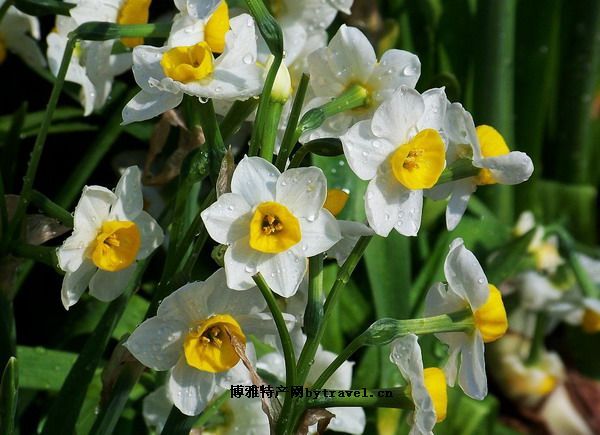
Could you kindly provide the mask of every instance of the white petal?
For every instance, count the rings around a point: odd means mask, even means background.
[[[195,18],[201,19],[208,18],[215,10],[221,1],[222,0],[176,0],[175,3],[179,10],[188,14]],[[183,7],[185,4],[185,8]]]
[[[221,290],[224,286],[217,280],[211,279],[214,274],[204,282],[200,281],[189,283],[180,288],[164,299],[157,309],[157,316],[167,319],[173,319],[184,322],[188,325],[192,325],[197,321],[205,319],[211,314],[207,307],[207,300],[212,292]]]
[[[259,290],[255,287],[243,292],[241,292],[227,288],[226,283],[225,271],[222,267],[212,275],[207,281],[210,284],[214,279],[215,283],[215,290],[210,293],[207,300],[207,308],[210,314],[230,314],[234,317],[258,313],[262,311],[266,308],[266,303]]]
[[[125,269],[116,272],[112,272],[99,269],[92,278],[89,285],[91,295],[104,302],[109,302],[115,299],[121,295],[127,286],[137,267],[137,263],[134,262],[132,265]]]
[[[331,40],[328,46],[330,68],[337,78],[338,81],[347,84],[354,83],[367,83],[370,76],[377,61],[375,52],[371,44],[368,39],[358,28],[342,25]]]
[[[389,172],[379,172],[376,177],[369,182],[365,196],[365,205],[366,213],[369,224],[377,234],[386,237],[398,222],[402,201],[410,193],[401,184],[397,182]]]
[[[244,331],[246,331],[265,343],[276,348],[281,348],[279,336],[272,316],[267,313],[263,312],[261,313],[257,313],[242,315],[238,315],[236,319]],[[288,313],[283,313],[283,317],[289,331],[290,330],[297,325],[296,318]],[[247,293],[248,291],[242,293]]]
[[[87,287],[93,275],[97,269],[93,263],[89,261],[84,261],[78,269],[72,272],[67,272],[63,279],[61,290],[61,299],[64,307],[67,310],[76,303],[77,303],[83,293]]]
[[[300,218],[304,217],[314,219],[319,213],[322,208],[326,198],[327,192],[327,181],[321,169],[316,167],[309,167],[307,168],[297,168],[289,169],[282,173],[277,181],[276,188],[276,201],[286,206],[296,217]]]
[[[364,180],[369,180],[375,177],[378,168],[397,147],[385,139],[375,136],[371,130],[371,120],[364,120],[353,125],[345,134],[340,137],[348,163],[355,174],[360,178]]]
[[[82,195],[74,211],[74,227],[76,231],[79,230],[93,233],[97,232],[103,221],[108,219],[110,208],[116,200],[116,196],[112,191],[100,186],[85,186],[83,190]]]
[[[370,83],[375,86],[377,90],[375,94],[377,99],[381,102],[386,100],[402,85],[414,88],[420,76],[421,70],[421,66],[419,58],[414,54],[404,50],[390,49],[385,52],[376,66],[370,79]]]
[[[43,55],[37,42],[33,39],[26,35],[20,35],[19,38],[12,39],[6,38],[6,44],[8,49],[16,54],[28,65],[33,68],[42,68],[46,67],[46,60]]]
[[[327,429],[333,431],[359,435],[364,433],[366,422],[366,416],[363,408],[355,407],[339,407],[335,408],[327,408],[327,410],[336,416],[331,421]]]
[[[445,261],[444,268],[444,273],[450,287],[459,295],[466,299],[473,310],[477,309],[486,302],[489,295],[489,290],[487,278],[482,268],[477,259],[472,252],[465,248],[462,239],[455,239],[450,246],[450,251]]]
[[[326,251],[341,239],[341,233],[337,221],[330,212],[322,208],[316,219],[312,220],[304,219],[300,219],[301,230],[302,238],[300,242],[292,248],[298,257],[310,257]]]
[[[164,235],[163,230],[153,217],[145,211],[141,211],[136,218],[135,222],[140,232],[141,238],[141,245],[137,255],[137,259],[143,259],[150,255],[153,251],[163,243]]]
[[[143,401],[143,414],[144,420],[148,428],[156,430],[157,433],[161,433],[167,420],[171,410],[172,404],[167,396],[166,386],[163,385],[145,397]]]
[[[345,361],[331,376],[324,385],[324,388],[333,389],[350,389],[352,384],[352,374],[354,362]],[[314,383],[330,364],[334,361],[338,354],[322,349],[320,346],[307,376],[307,383],[310,384]]]
[[[479,332],[475,332],[467,343],[464,344],[461,351],[461,362],[459,372],[459,384],[462,390],[469,396],[478,400],[482,400],[487,394],[487,381],[485,369],[484,348],[484,344]]]
[[[274,165],[259,157],[245,157],[237,166],[233,174],[231,184],[231,191],[236,194],[241,195],[251,207],[267,201],[275,201],[275,196],[277,179],[280,175],[279,171]]]
[[[66,272],[74,272],[79,269],[82,264],[86,259],[86,251],[90,243],[95,237],[95,233],[82,231],[74,231],[72,235],[64,241],[62,245],[56,250],[59,265],[62,270]]]
[[[291,249],[284,252],[266,257],[258,267],[258,269],[262,274],[267,283],[276,294],[286,298],[295,294],[306,272],[307,266],[307,259],[296,255]]]
[[[467,207],[470,196],[475,191],[477,187],[471,178],[463,180],[459,180],[454,183],[452,193],[446,209],[446,222],[448,230],[451,231],[458,225]]]
[[[425,109],[423,115],[417,124],[418,130],[429,129],[433,129],[440,132],[444,131],[446,115],[446,109],[449,103],[444,88],[436,88],[428,90],[422,94],[422,97],[425,105]]]
[[[137,166],[132,166],[125,169],[115,189],[115,193],[117,198],[111,209],[110,217],[116,220],[126,220],[133,221],[143,209],[143,199],[141,185],[141,172]]]
[[[123,109],[122,114],[123,121],[122,125],[148,120],[178,106],[181,102],[183,98],[183,93],[176,94],[168,92],[149,93],[143,89],[131,99]]]
[[[506,155],[495,157],[484,158],[479,161],[474,161],[474,165],[480,167],[490,169],[495,180],[502,184],[512,185],[521,183],[529,179],[533,171],[533,164],[529,156],[523,152],[513,151]]]
[[[188,46],[194,45],[200,42],[204,41],[204,36],[205,22],[184,13],[179,14],[175,14],[167,42],[167,46],[171,47]]]
[[[400,204],[400,208],[398,212],[398,220],[394,227],[400,234],[407,236],[416,236],[420,227],[423,203],[423,194],[421,190],[410,190],[407,195],[402,197]]]
[[[338,223],[342,237],[340,241],[327,250],[327,256],[335,258],[340,266],[344,263],[352,251],[361,236],[375,235],[374,231],[366,225],[357,222],[338,220]]]
[[[284,358],[282,354],[278,352],[271,352],[261,357],[257,364],[257,368],[265,371],[273,375],[280,380],[284,380],[286,375],[285,368],[285,362]]]
[[[466,308],[467,302],[460,296],[450,289],[448,289],[444,283],[436,283],[429,288],[425,301],[424,316],[435,316],[443,314],[449,314]]]
[[[329,61],[330,53],[328,47],[323,47],[310,54],[308,58],[308,66],[310,75],[312,78],[310,82],[310,86],[315,95],[319,97],[330,97],[340,95],[345,89],[345,84],[337,80],[336,77],[335,71],[332,71]]]
[[[416,335],[412,334],[408,334],[392,342],[392,351],[390,357],[393,362],[397,365],[403,376],[410,383],[411,391],[411,395],[415,406],[414,415],[414,427],[412,433],[416,429],[416,433],[425,434],[429,434],[436,423],[436,416],[433,406],[433,402],[425,386],[424,379],[422,358]]]
[[[251,376],[243,361],[240,360],[234,367],[224,372],[216,373],[215,376],[215,382],[218,389],[224,389],[229,390],[232,385],[251,385],[252,383]],[[245,353],[252,366],[256,366],[256,356],[254,347],[251,341],[247,341],[245,349]]]
[[[157,47],[142,45],[134,47],[132,54],[133,64],[132,70],[134,74],[135,81],[142,90],[151,93],[160,93],[155,87],[151,86],[151,82],[155,81],[159,81],[165,78],[164,71],[160,63],[163,55],[170,47]]]
[[[202,219],[208,232],[213,239],[222,244],[230,244],[248,235],[252,216],[250,206],[242,196],[234,193],[225,193],[219,197],[217,201],[201,213]]]
[[[145,366],[160,371],[169,369],[176,365],[183,351],[183,344],[187,330],[187,326],[185,323],[171,319],[166,319],[159,317],[152,317],[144,322],[135,329],[124,345],[134,356],[138,360]]]
[[[249,236],[235,242],[229,246],[225,253],[224,260],[224,265],[226,273],[228,287],[237,290],[245,290],[255,286],[252,276],[257,273],[259,266],[268,255],[252,249],[249,244]]]
[[[386,139],[397,147],[405,143],[409,140],[409,132],[416,127],[424,111],[424,104],[422,96],[415,90],[402,86],[384,103],[375,111],[372,122],[371,127],[372,132],[377,136]]]
[[[214,374],[198,370],[188,365],[183,356],[171,371],[168,381],[168,394],[170,399],[173,403],[183,414],[191,416],[199,414],[213,397],[215,390],[215,378]]]

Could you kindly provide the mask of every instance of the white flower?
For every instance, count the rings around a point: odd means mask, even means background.
[[[32,16],[27,15],[21,12],[13,6],[10,6],[6,12],[0,23],[0,64],[3,63],[7,55],[7,51],[17,54],[25,63],[34,68],[40,68],[45,67],[46,62],[36,41],[40,39],[40,28],[38,19]],[[0,0],[0,7],[4,4],[6,0]]]
[[[329,430],[354,434],[362,434],[366,424],[366,417],[363,409],[359,407],[337,407],[326,409],[335,415],[327,428]],[[313,363],[307,376],[305,386],[310,389],[324,371],[336,358],[337,354],[323,349],[319,346]],[[347,390],[352,387],[353,362],[345,361],[331,376],[321,389]],[[285,362],[282,354],[278,352],[271,352],[260,358],[257,367],[272,374],[279,380],[285,380]],[[299,355],[306,339],[298,327],[292,334],[297,357]],[[311,427],[308,433],[316,433],[316,427]]]
[[[129,69],[131,65],[131,53],[126,53],[113,55],[111,53],[114,41],[79,41],[76,45],[67,70],[66,80],[81,85],[80,100],[86,116],[91,114],[93,110],[103,107],[110,93],[114,77]],[[78,22],[70,17],[57,16],[55,29],[47,35],[47,57],[51,72],[57,76],[68,40],[68,34],[78,26]],[[87,15],[87,21],[96,21],[95,15]],[[77,18],[83,19],[83,10],[82,15]]]
[[[488,282],[482,268],[474,255],[464,247],[462,239],[457,238],[452,243],[444,265],[444,272],[448,285],[438,283],[431,288],[426,296],[425,315],[432,316],[457,312],[467,309],[471,311],[474,318],[474,329],[471,333],[463,332],[436,333],[436,337],[449,346],[449,357],[444,369],[450,386],[454,386],[457,376],[459,385],[467,395],[476,399],[483,399],[487,394],[487,380],[485,371],[484,342],[490,342],[499,338],[506,332],[507,326],[506,314],[499,290]]]
[[[420,75],[420,63],[418,57],[408,52],[394,49],[386,51],[378,63],[375,51],[366,36],[359,29],[342,25],[327,46],[312,53],[309,57],[309,71],[312,79],[310,83],[315,98],[307,103],[307,107],[317,107],[340,95],[353,85],[359,85],[367,91],[367,106],[335,115],[327,120],[321,127],[307,135],[303,140],[310,140],[320,137],[337,137],[346,131],[351,125],[360,120],[369,118],[378,106],[403,84],[413,89]]]
[[[101,186],[85,186],[74,213],[74,229],[72,235],[56,250],[60,268],[65,271],[61,292],[61,299],[66,309],[75,304],[89,285],[91,295],[103,301],[111,301],[122,293],[135,270],[137,260],[144,259],[163,242],[163,233],[156,221],[144,211],[139,169],[133,166],[126,169],[113,192]]]
[[[197,34],[187,32],[185,25],[182,31],[173,33],[167,45],[163,47],[139,46],[134,49],[133,56],[134,65],[133,70],[136,82],[142,89],[123,109],[123,124],[149,119],[165,112],[179,105],[185,94],[203,99],[208,98],[231,100],[244,100],[259,94],[263,84],[263,69],[256,64],[257,52],[254,21],[249,15],[243,14],[229,20],[227,11],[217,8],[213,15],[222,14],[215,35],[224,35],[224,44],[223,53],[215,59],[213,54],[220,43],[217,37],[208,39],[207,28],[198,35],[206,39],[191,45],[188,36]]]
[[[351,168],[358,177],[364,180],[370,180],[365,197],[365,208],[369,224],[378,235],[387,236],[393,228],[405,236],[415,236],[420,227],[423,199],[423,190],[434,186],[445,166],[445,144],[439,131],[442,127],[446,97],[443,89],[432,89],[422,95],[412,89],[403,86],[377,109],[372,119],[358,122],[341,137],[345,155]]]
[[[267,307],[257,288],[240,294],[226,287],[224,269],[220,269],[205,281],[189,283],[165,298],[159,307],[156,316],[145,321],[134,331],[125,344],[129,351],[144,365],[158,371],[170,370],[167,386],[169,398],[180,411],[187,415],[197,415],[215,395],[233,385],[249,383],[249,375],[238,354],[237,345],[245,345],[250,360],[253,356],[253,350],[247,336],[253,334],[259,338],[266,333],[273,333],[274,326],[272,318],[261,312]]]
[[[336,220],[323,206],[326,197],[327,181],[322,171],[315,167],[289,169],[281,174],[275,166],[260,157],[246,157],[239,164],[234,172],[231,183],[231,193],[224,194],[201,215],[210,236],[219,243],[229,245],[224,260],[228,286],[234,289],[243,290],[254,286],[252,276],[260,271],[273,291],[284,297],[292,296],[296,291],[306,272],[308,257],[324,252],[340,240],[341,236]]]
[[[446,211],[446,220],[448,229],[452,230],[457,226],[465,211],[471,194],[476,190],[478,185],[493,184],[497,183],[511,185],[518,184],[528,180],[533,171],[533,164],[530,158],[524,153],[516,151],[511,152],[501,135],[490,126],[482,125],[476,128],[472,116],[458,103],[453,103],[447,107],[444,129],[448,139],[447,166],[459,159],[472,159],[472,164],[476,167],[481,168],[478,175],[444,184],[434,189],[428,193],[434,199],[440,199],[451,195]]]
[[[202,433],[206,435],[216,434],[225,435],[268,434],[270,429],[267,416],[262,410],[260,399],[251,399],[244,397],[235,398],[228,400],[220,407],[220,414],[225,421],[220,421],[215,427],[211,425],[210,429],[204,428]],[[169,399],[167,389],[163,386],[145,397],[143,403],[143,414],[147,427],[156,429],[157,433],[161,433],[167,420],[172,404]]]
[[[447,400],[447,388],[443,372],[437,368],[424,369],[422,360],[421,351],[416,334],[408,334],[392,342],[390,358],[397,366],[405,380],[409,383],[410,392],[414,405],[413,420],[410,435],[428,435],[433,434],[432,430],[436,423],[443,420],[446,416]]]

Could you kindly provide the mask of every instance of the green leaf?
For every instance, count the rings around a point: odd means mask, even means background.
[[[77,355],[73,353],[49,349],[42,347],[34,347],[20,346],[16,349],[19,360],[19,370],[20,384],[22,388],[27,389],[53,391],[58,391],[61,387],[69,371],[77,358]]]
[[[14,433],[15,425],[15,419],[17,407],[19,380],[17,359],[11,356],[3,372],[0,385],[0,434],[5,435],[11,435]]]
[[[498,403],[494,396],[488,395],[483,401],[478,401],[470,398],[465,395],[457,388],[448,388],[448,416],[445,421],[436,424],[435,429],[436,435],[489,435],[493,434],[495,424],[497,423]]]
[[[496,252],[486,266],[486,274],[490,283],[497,285],[512,276],[516,274],[521,264],[526,260],[527,254],[527,250],[535,234],[534,228],[523,236],[513,240]]]

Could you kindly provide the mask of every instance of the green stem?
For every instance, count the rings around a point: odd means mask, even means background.
[[[294,99],[284,135],[276,161],[276,165],[280,172],[284,170],[289,156],[298,139],[295,135],[296,130],[303,106],[309,82],[309,77],[307,74],[303,74],[299,83]]]
[[[543,312],[539,312],[537,315],[533,338],[530,347],[529,354],[525,362],[525,364],[529,366],[534,365],[538,362],[543,350],[544,344],[544,340],[546,333],[547,319],[547,315]]]
[[[304,328],[307,338],[314,338],[318,331],[318,326],[321,322],[323,317],[323,306],[322,302],[323,294],[323,254],[319,254],[309,259],[309,276],[308,299],[304,317]]]
[[[11,435],[15,433],[15,421],[17,413],[18,393],[18,375],[17,360],[15,357],[11,357],[5,367],[0,382],[0,434],[5,435]]]
[[[278,102],[271,102],[270,109],[265,113],[261,145],[260,150],[260,157],[272,163],[273,158],[274,148],[280,119],[283,107],[283,104]]]
[[[14,235],[19,232],[15,230],[20,226],[27,207],[29,203],[34,181],[42,154],[48,131],[61,92],[72,55],[75,44],[75,38],[71,35],[68,39],[56,80],[53,87],[47,107],[46,115],[38,133],[30,158],[19,200],[15,213],[8,232]]]
[[[294,154],[289,166],[289,168],[295,168],[300,166],[306,156],[310,153],[322,156],[327,156],[329,157],[343,155],[343,148],[340,140],[332,138],[320,138],[308,142],[301,146]]]
[[[10,246],[12,252],[15,256],[34,260],[47,265],[55,269],[58,273],[62,274],[63,273],[58,267],[58,261],[56,255],[56,249],[52,247],[41,246],[37,246],[15,241]]]
[[[324,311],[323,318],[313,338],[308,338],[302,350],[298,363],[298,379],[302,385],[305,380],[321,340],[325,331],[326,322],[332,314],[332,309],[336,304],[340,296],[342,290],[349,280],[351,275],[372,238],[372,236],[362,236],[356,244],[346,261],[339,270],[337,277],[328,296],[324,305]]]
[[[468,159],[459,159],[446,168],[444,170],[436,182],[436,186],[453,181],[457,180],[471,177],[475,176],[479,173],[481,169],[476,167],[472,165],[472,160]]]
[[[401,388],[379,389],[368,389],[366,388],[354,390],[325,390],[316,398],[304,398],[304,409],[317,408],[344,407],[365,407],[388,408],[397,408],[410,410],[414,409],[414,403],[411,397],[407,393],[406,388]],[[327,397],[324,397],[325,391],[327,391]]]
[[[69,212],[59,205],[54,202],[37,190],[33,190],[31,196],[31,202],[36,206],[40,208],[47,216],[52,217],[57,219],[66,226],[73,229],[73,217],[70,212]]]
[[[5,190],[12,193],[16,169],[17,159],[21,137],[21,135],[26,119],[28,106],[28,102],[23,102],[17,111],[12,116],[10,127],[6,136],[2,150],[2,161],[1,166],[5,184]]]
[[[389,343],[399,337],[409,334],[424,335],[447,332],[471,332],[475,326],[472,313],[469,309],[457,312],[417,319],[398,320],[387,318],[381,319],[375,322],[366,330],[349,344],[324,371],[313,385],[312,389],[320,389],[339,367],[362,346],[381,346]]]

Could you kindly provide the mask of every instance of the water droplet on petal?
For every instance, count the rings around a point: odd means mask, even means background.
[[[254,62],[254,57],[250,54],[245,54],[242,59],[245,64],[250,64]]]

